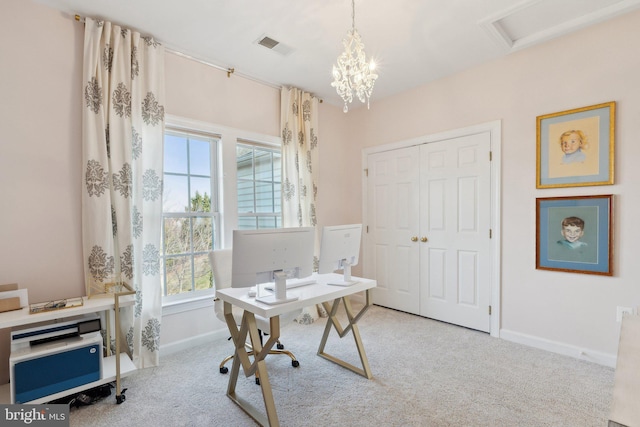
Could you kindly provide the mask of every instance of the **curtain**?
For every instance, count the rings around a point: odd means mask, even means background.
[[[282,170],[282,190],[283,194],[282,211],[284,227],[304,227],[311,226],[316,227],[316,234],[314,255],[314,270],[318,270],[319,240],[316,214],[317,192],[318,158],[318,99],[310,94],[296,88],[282,88],[281,93]],[[314,308],[307,308],[296,320],[301,323],[311,323],[318,318],[318,310]]]
[[[126,344],[135,364],[139,368],[158,365],[161,310],[161,270],[160,266],[163,158],[164,105],[164,47],[150,37],[143,37],[138,33],[107,22],[86,18],[83,67],[83,116],[82,136],[84,169],[82,199],[83,251],[87,293],[91,297],[98,288],[108,293],[110,283],[126,282],[136,291],[134,307],[121,308],[122,336],[126,336]]]

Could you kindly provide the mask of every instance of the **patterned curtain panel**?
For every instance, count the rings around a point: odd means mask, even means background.
[[[125,281],[136,290],[136,305],[121,310],[122,329],[135,364],[139,368],[158,365],[158,354],[162,298],[160,258],[162,197],[164,111],[164,47],[151,38],[107,22],[86,18],[85,31],[83,73],[83,160],[84,168],[82,206],[84,266],[88,296],[109,290],[109,284]]]
[[[283,227],[302,227],[311,226],[316,227],[316,245],[314,253],[314,270],[317,270],[319,250],[319,239],[316,214],[318,161],[318,99],[296,88],[282,88],[281,93],[281,122],[282,144],[282,186],[283,198],[282,205]],[[314,307],[304,310],[302,315],[296,320],[301,323],[312,323],[319,315]]]

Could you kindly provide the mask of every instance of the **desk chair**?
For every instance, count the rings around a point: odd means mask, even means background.
[[[215,290],[231,287],[232,261],[232,249],[223,249],[209,252],[209,256],[213,275]],[[284,350],[284,346],[277,340],[277,350],[271,350],[268,354],[276,354],[285,355],[291,358],[293,367],[299,367],[299,362],[291,352]],[[255,317],[262,341],[262,331],[268,331],[270,327],[269,319],[256,315]],[[216,298],[214,303],[214,307],[217,318],[226,323],[224,315],[224,302]],[[292,321],[299,313],[295,311],[281,316],[281,325],[286,325]],[[233,315],[237,324],[241,325],[243,310],[233,306]],[[235,356],[231,355],[223,359],[219,366],[220,373],[224,374],[228,373],[228,368],[224,365]],[[250,343],[246,344],[251,356],[252,350]],[[259,384],[259,378],[256,376],[256,383]]]

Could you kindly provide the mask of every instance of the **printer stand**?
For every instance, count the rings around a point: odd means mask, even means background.
[[[85,314],[115,311],[115,323],[119,326],[119,308],[134,305],[134,298],[131,294],[122,296],[115,294],[113,298],[105,297],[83,298],[83,306],[68,308],[33,314],[29,314],[29,306],[18,310],[0,313],[0,329],[10,328],[43,322],[60,320]],[[107,356],[103,360],[102,376],[99,380],[41,397],[25,403],[34,404],[41,404],[111,382],[116,381],[116,403],[122,403],[126,398],[121,392],[120,379],[136,371],[135,366],[127,353],[120,353],[120,340],[116,334],[116,354]],[[0,388],[0,404],[6,404],[11,403],[11,384],[2,384]],[[106,325],[107,332],[107,342],[110,342],[109,325]]]

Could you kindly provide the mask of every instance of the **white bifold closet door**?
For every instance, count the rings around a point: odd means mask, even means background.
[[[490,255],[491,194],[490,189],[490,134],[486,132],[372,154],[368,156],[367,199],[367,259],[365,263],[365,275],[377,279],[378,285],[373,294],[374,303],[380,305],[487,332],[490,328],[491,281]]]

